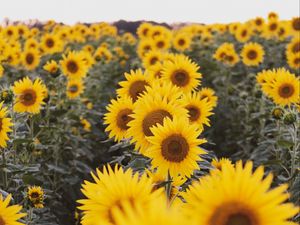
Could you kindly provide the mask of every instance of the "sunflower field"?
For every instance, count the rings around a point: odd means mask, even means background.
[[[104,22],[89,24],[79,23],[71,26],[51,21],[36,24],[16,23],[0,26],[0,225],[200,225],[297,225],[300,221],[299,206],[300,190],[300,17],[294,17],[289,20],[281,20],[277,13],[271,12],[266,18],[256,17],[244,22],[225,24],[182,24],[168,26],[142,21],[134,32]]]

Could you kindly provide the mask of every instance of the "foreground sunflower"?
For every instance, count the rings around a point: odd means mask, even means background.
[[[131,114],[132,120],[128,124],[129,128],[128,131],[128,135],[132,137],[131,143],[135,143],[135,149],[139,151],[143,154],[145,154],[150,146],[150,142],[146,138],[153,135],[151,128],[159,124],[163,123],[164,118],[184,117],[187,118],[187,112],[184,107],[175,101],[170,101],[162,96],[158,95],[152,95],[146,94],[135,103],[134,108],[132,116]]]
[[[241,53],[242,59],[244,64],[248,66],[257,66],[261,63],[263,62],[264,56],[264,50],[262,46],[260,44],[251,42],[244,45],[242,50]]]
[[[134,106],[132,101],[130,98],[122,97],[124,98],[119,98],[116,100],[111,100],[111,102],[106,108],[108,112],[105,115],[104,120],[104,124],[108,125],[105,131],[110,133],[109,134],[109,138],[113,138],[114,136],[115,141],[119,141],[123,139],[124,138],[128,137],[127,132],[129,128],[128,124],[132,119],[131,115],[133,112]]]
[[[0,148],[5,148],[7,145],[7,140],[9,140],[8,136],[8,132],[12,131],[11,128],[13,125],[12,121],[11,123],[11,118],[7,118],[7,115],[8,111],[7,107],[3,107],[3,102],[1,102],[0,105]]]
[[[122,81],[118,84],[122,87],[117,90],[117,93],[119,97],[127,97],[132,98],[133,102],[137,101],[137,100],[146,89],[146,86],[151,86],[152,80],[148,75],[143,73],[141,69],[139,69],[135,71],[131,69],[130,73],[125,73],[125,75],[126,81]]]
[[[39,78],[38,78],[33,82],[27,77],[26,77],[21,80],[15,82],[13,87],[12,88],[13,91],[16,97],[15,99],[14,110],[17,112],[22,113],[26,112],[30,113],[35,114],[39,113],[42,105],[45,104],[43,101],[45,97],[47,90],[45,86]]]
[[[17,205],[9,206],[9,203],[12,197],[10,196],[12,195],[7,196],[6,200],[5,198],[4,200],[1,194],[0,195],[0,224],[3,225],[25,225],[24,223],[18,222],[18,220],[27,215],[24,213],[20,213],[22,207]]]
[[[288,185],[283,185],[273,189],[270,189],[273,177],[270,173],[264,180],[264,169],[261,165],[255,172],[252,172],[253,166],[252,162],[248,162],[243,168],[242,162],[240,161],[234,166],[228,163],[223,165],[221,170],[208,176],[202,178],[199,182],[195,182],[183,196],[187,203],[183,205],[185,214],[196,220],[197,224],[206,225],[293,225],[297,224],[289,221],[287,221],[297,213],[299,209],[289,203],[285,203],[289,196],[286,192]]]
[[[194,170],[200,169],[197,161],[201,161],[200,154],[205,154],[205,151],[198,146],[206,142],[206,140],[198,138],[201,133],[201,130],[199,130],[197,125],[193,124],[187,126],[188,122],[186,118],[178,118],[174,117],[173,120],[169,118],[164,119],[163,124],[158,124],[157,126],[150,129],[154,136],[146,137],[146,139],[152,144],[149,148],[145,154],[152,159],[152,167],[157,168],[159,172],[167,175],[168,174],[172,177],[183,176],[190,177],[193,173]]]
[[[196,63],[192,62],[189,58],[183,55],[177,55],[174,57],[174,61],[170,61],[170,60],[164,62],[163,66],[162,75],[162,79],[165,81],[170,82],[174,85],[180,88],[183,92],[187,93],[197,88],[198,85],[200,85],[200,80],[202,77],[201,73],[198,72],[199,68],[199,67]]]
[[[134,208],[140,206],[147,211],[151,202],[158,198],[162,198],[162,190],[160,189],[153,191],[152,180],[148,178],[145,174],[141,176],[137,173],[134,174],[131,169],[125,171],[117,166],[113,169],[109,166],[103,168],[103,172],[100,172],[97,168],[96,174],[92,174],[95,183],[86,181],[83,185],[82,192],[88,198],[77,201],[82,205],[78,208],[83,211],[82,225],[108,224],[113,225],[117,224],[116,220],[118,213],[126,213],[129,206]]]
[[[81,54],[74,52],[70,52],[66,55],[63,55],[63,59],[60,62],[63,74],[69,78],[70,79],[79,79],[85,77],[88,71],[88,67],[85,62]]]

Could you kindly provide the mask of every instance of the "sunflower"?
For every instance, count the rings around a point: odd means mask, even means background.
[[[32,186],[28,188],[27,192],[27,196],[29,200],[33,205],[36,208],[44,208],[44,190],[39,186]]]
[[[48,61],[43,67],[43,69],[47,71],[52,75],[57,74],[59,71],[59,67],[56,61],[52,60],[50,61]]]
[[[217,49],[213,56],[213,58],[226,64],[226,65],[233,66],[237,63],[239,62],[239,57],[235,50],[234,45],[231,43],[226,42],[222,44],[221,44]]]
[[[252,31],[250,27],[245,24],[243,25],[238,26],[238,27],[235,34],[235,38],[240,42],[246,42],[250,39],[252,35]]]
[[[157,50],[152,50],[148,52],[147,52],[143,58],[142,59],[144,67],[144,68],[149,69],[154,66],[158,64],[162,61],[163,56],[161,52]]]
[[[132,119],[130,115],[132,114],[134,108],[133,103],[131,99],[127,97],[122,97],[124,98],[119,98],[116,100],[111,100],[111,102],[106,108],[108,112],[105,114],[104,119],[104,124],[108,125],[105,131],[110,133],[109,134],[109,138],[113,138],[114,136],[115,141],[119,141],[123,139],[124,138],[128,137],[127,132],[129,128],[128,124]]]
[[[86,132],[90,132],[91,130],[91,126],[90,122],[86,119],[84,118],[80,118],[80,123],[82,124],[83,128]]]
[[[160,51],[169,49],[170,47],[170,40],[166,39],[165,37],[159,36],[160,37],[156,37],[154,40],[154,44],[157,50],[161,50]]]
[[[22,211],[22,206],[16,205],[9,206],[9,204],[11,200],[11,195],[8,195],[5,200],[1,194],[0,193],[0,224],[3,225],[25,225],[24,223],[18,222],[17,221],[23,217],[27,216],[26,215],[25,213],[20,213],[21,209]]]
[[[168,174],[172,177],[183,176],[190,177],[195,169],[200,169],[197,161],[201,161],[200,154],[205,154],[205,151],[198,146],[206,142],[206,139],[200,139],[198,138],[202,130],[199,130],[197,125],[193,124],[186,126],[188,122],[186,118],[182,117],[174,117],[173,119],[165,118],[162,125],[160,124],[156,124],[158,125],[149,129],[154,136],[147,136],[146,138],[151,144],[146,153],[147,156],[152,159],[151,163],[153,168],[157,168],[161,173]]]
[[[112,59],[112,54],[107,47],[101,46],[97,48],[94,54],[94,59],[97,61],[101,61],[102,59],[105,63],[109,63]]]
[[[67,89],[66,92],[67,96],[69,99],[73,99],[78,97],[83,93],[84,89],[84,85],[82,80],[80,79],[72,79],[68,81],[66,89]]]
[[[273,38],[278,36],[279,26],[279,21],[276,19],[271,19],[265,26],[263,33],[263,36],[267,38]]]
[[[1,148],[5,148],[7,145],[7,140],[9,140],[8,136],[8,132],[12,131],[11,128],[13,125],[10,118],[7,118],[7,111],[8,111],[7,107],[3,107],[3,102],[1,102],[0,105],[0,146]]]
[[[300,54],[300,37],[295,37],[287,44],[286,51],[286,55],[291,54]]]
[[[61,52],[62,51],[64,46],[62,41],[58,36],[54,34],[47,33],[41,38],[41,42],[40,44],[43,51],[48,54],[52,54],[57,52]]]
[[[287,60],[288,64],[291,68],[296,70],[300,68],[300,53],[298,54],[288,54],[287,56]]]
[[[82,225],[89,225],[102,224],[117,225],[117,218],[118,212],[126,214],[126,206],[137,207],[143,207],[143,210],[147,211],[151,202],[162,197],[162,190],[157,190],[153,191],[152,184],[152,180],[148,178],[145,174],[141,176],[137,173],[133,173],[131,169],[125,171],[116,165],[114,171],[109,165],[105,167],[101,173],[97,168],[96,174],[92,174],[95,183],[86,181],[82,186],[82,193],[88,198],[77,201],[82,205],[78,208],[83,211]]]
[[[184,51],[188,49],[190,47],[192,39],[191,36],[186,33],[181,32],[177,34],[176,34],[173,39],[173,45],[176,50],[180,51]]]
[[[256,77],[257,83],[261,85],[262,90],[266,96],[271,97],[272,89],[273,91],[273,86],[276,81],[276,77],[277,75],[275,70],[263,70],[263,71],[258,73]]]
[[[46,96],[47,90],[45,86],[39,78],[38,78],[33,82],[27,77],[26,77],[21,80],[15,82],[13,87],[12,88],[13,92],[16,97],[14,106],[14,110],[17,112],[21,113],[26,112],[30,113],[35,114],[39,113],[42,105],[45,104],[43,101]]]
[[[149,37],[149,36],[151,32],[151,28],[152,30],[153,25],[149,23],[143,23],[138,27],[137,31],[137,35],[142,39],[142,38],[146,38]]]
[[[218,104],[217,103],[218,98],[215,94],[214,90],[210,88],[201,88],[199,92],[200,98],[202,99],[206,99],[209,103],[210,104],[214,107]]]
[[[165,61],[163,65],[162,78],[165,81],[170,82],[174,85],[178,86],[183,92],[187,93],[197,88],[198,85],[200,85],[200,80],[202,77],[201,73],[198,72],[199,68],[199,67],[196,63],[192,62],[189,58],[183,55],[178,55],[174,57],[174,62],[169,61]]]
[[[212,115],[213,105],[206,99],[201,99],[201,95],[199,93],[195,92],[190,92],[192,93],[185,94],[181,100],[183,105],[188,112],[189,120],[191,124],[195,124],[197,125],[199,129],[203,130],[204,125],[209,126],[210,126],[210,121],[208,117]]]
[[[155,50],[155,44],[153,40],[149,38],[145,39],[142,39],[139,43],[137,48],[137,52],[140,58],[142,58],[146,55],[145,54],[152,50]]]
[[[297,225],[287,220],[295,215],[299,209],[292,204],[284,202],[290,197],[286,192],[288,185],[283,185],[270,190],[270,188],[273,176],[271,174],[264,178],[264,169],[261,165],[255,172],[252,172],[253,165],[250,161],[243,167],[242,163],[240,160],[234,167],[229,164],[224,164],[222,170],[217,173],[213,173],[209,176],[203,177],[199,182],[195,182],[183,196],[187,203],[183,207],[183,211],[189,216],[195,219],[196,224],[209,225],[275,225],[273,224],[284,225],[288,224],[292,225]]]
[[[63,55],[63,59],[60,62],[63,74],[69,78],[70,79],[77,79],[85,77],[88,71],[88,68],[84,60],[80,54],[75,52],[69,52],[68,55]]]
[[[146,74],[143,74],[142,69],[137,69],[139,70],[131,70],[130,73],[125,73],[125,75],[126,81],[122,81],[118,84],[122,87],[117,90],[117,92],[118,96],[123,97],[128,97],[132,99],[134,103],[146,89],[146,86],[151,86],[152,82],[152,81],[151,77]]]
[[[300,17],[294,17],[290,22],[290,28],[292,29],[290,29],[294,35],[299,37],[300,29]]]
[[[277,69],[276,74],[275,82],[271,85],[272,87],[270,94],[276,104],[283,105],[289,105],[293,103],[297,103],[299,101],[300,95],[300,79],[293,74],[283,68],[279,69]]]
[[[261,32],[263,30],[265,23],[264,19],[261,17],[256,17],[252,22],[254,29],[255,30],[259,32]]]
[[[152,136],[151,128],[158,124],[162,124],[165,117],[166,118],[183,117],[187,118],[187,111],[182,107],[178,101],[168,101],[168,99],[158,94],[154,95],[145,94],[135,103],[133,113],[131,117],[133,118],[128,124],[129,128],[128,131],[128,135],[132,137],[131,143],[135,143],[135,149],[140,151],[143,155],[148,149],[150,143],[147,139],[147,137]]]
[[[241,52],[241,56],[244,64],[248,66],[257,66],[261,63],[263,62],[264,56],[265,53],[263,48],[260,44],[252,42],[251,42],[244,45],[242,50]]]
[[[38,49],[39,45],[38,41],[36,39],[32,38],[28,39],[27,39],[24,44],[24,48],[25,50],[32,49]]]
[[[214,168],[215,169],[219,170],[220,171],[227,165],[228,165],[231,166],[229,165],[233,166],[233,165],[230,159],[226,158],[223,158],[219,159],[214,158],[211,163],[211,164]]]
[[[26,69],[30,70],[34,70],[39,65],[40,61],[40,56],[38,50],[32,48],[32,49],[25,50],[22,55],[22,63]]]

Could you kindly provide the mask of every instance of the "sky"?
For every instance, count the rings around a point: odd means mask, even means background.
[[[44,21],[51,19],[68,24],[73,24],[77,22],[95,22],[104,21],[111,22],[123,19],[131,21],[142,20],[153,20],[159,22],[164,22],[173,23],[178,22],[225,23],[239,21],[244,21],[257,16],[261,16],[266,17],[269,11],[277,11],[282,19],[289,19],[295,16],[299,16],[300,0],[0,0],[0,23],[6,17],[15,20],[21,20],[38,19]]]

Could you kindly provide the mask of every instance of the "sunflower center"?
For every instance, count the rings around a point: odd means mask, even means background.
[[[34,57],[33,54],[30,53],[26,55],[26,60],[27,64],[31,65],[34,61]]]
[[[165,45],[166,44],[162,41],[159,41],[157,44],[158,49],[159,48],[163,48]]]
[[[229,54],[226,58],[228,62],[232,62],[234,60],[233,56],[230,55]]]
[[[255,21],[256,25],[260,26],[262,24],[262,20],[260,19],[258,19]]]
[[[6,223],[2,217],[0,215],[0,225],[6,225]]]
[[[293,20],[292,25],[295,30],[299,31],[300,29],[300,18],[297,18]]]
[[[174,134],[164,139],[161,145],[162,147],[161,151],[162,155],[167,161],[174,162],[178,163],[185,159],[187,155],[189,150],[189,146],[186,140],[183,136],[176,134]]]
[[[179,39],[178,43],[181,47],[182,46],[185,44],[185,40],[183,39]]]
[[[13,32],[10,30],[8,30],[7,33],[9,36],[13,35]]]
[[[226,221],[226,225],[252,225],[252,223],[248,216],[247,215],[239,214],[234,214],[229,217],[227,223]]]
[[[78,90],[79,89],[77,85],[71,85],[69,88],[69,92],[74,93],[76,93]]]
[[[128,115],[132,114],[132,110],[130,109],[124,109],[120,111],[117,116],[117,126],[123,130],[127,130],[129,128],[128,123],[133,119]]]
[[[300,42],[296,42],[298,43],[295,43],[292,49],[293,53],[296,53],[300,51]]]
[[[143,33],[144,36],[146,36],[149,30],[148,28],[145,28],[142,33]]]
[[[273,23],[269,26],[271,31],[273,31],[277,29],[277,24],[275,23]]]
[[[152,57],[150,60],[150,65],[153,65],[157,63],[158,59],[157,57]]]
[[[192,121],[192,122],[197,120],[200,116],[201,115],[200,111],[198,107],[194,106],[190,105],[192,106],[187,106],[186,108],[188,111],[190,121]]]
[[[280,28],[279,33],[280,36],[283,36],[285,33],[285,29],[284,28]]]
[[[172,83],[180,87],[182,87],[186,86],[189,82],[189,76],[187,72],[183,70],[178,70],[176,71],[172,74],[171,79]]]
[[[139,80],[140,81],[136,81],[132,83],[129,89],[129,94],[133,100],[134,101],[136,101],[140,95],[141,94],[145,91],[146,91],[146,88],[145,87],[149,84],[145,81]]]
[[[247,30],[243,30],[241,34],[242,37],[245,37],[247,34]]]
[[[67,64],[67,68],[69,72],[74,73],[76,73],[79,69],[79,68],[76,62],[72,60],[70,60]]]
[[[288,98],[292,96],[294,92],[295,91],[293,86],[290,84],[284,84],[280,86],[279,89],[279,93],[280,97],[284,98]]]
[[[168,112],[165,110],[159,109],[161,110],[157,110],[153,111],[147,115],[144,119],[142,123],[143,133],[147,136],[152,136],[153,134],[150,129],[153,126],[158,124],[162,124],[163,123],[163,119],[167,117],[171,119],[172,119],[172,115]]]
[[[37,96],[36,97],[36,92],[32,90],[28,89],[27,91],[26,89],[20,97],[20,99],[21,103],[25,105],[25,106],[29,106],[34,104],[36,100]]]
[[[246,206],[237,202],[230,202],[222,205],[215,209],[209,221],[209,225],[259,225],[259,222],[256,216],[253,211]]]
[[[255,50],[251,50],[247,53],[247,57],[252,60],[256,59],[257,57],[257,52]]]
[[[40,197],[39,193],[38,192],[35,192],[31,193],[30,197],[33,199],[36,199]]]
[[[50,38],[46,40],[46,46],[50,48],[52,48],[54,45],[54,40]]]

